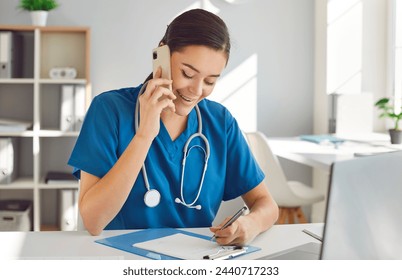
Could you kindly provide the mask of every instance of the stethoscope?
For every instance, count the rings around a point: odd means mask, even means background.
[[[200,111],[198,105],[195,106],[198,122],[198,131],[190,136],[186,142],[183,149],[183,154],[184,152],[182,163],[181,180],[180,187],[181,199],[177,197],[175,200],[175,202],[183,205],[189,208],[193,208],[199,210],[201,209],[201,205],[194,205],[198,199],[202,189],[208,161],[210,154],[210,148],[208,140],[202,132],[202,120]],[[198,192],[193,202],[189,203],[185,201],[183,192],[184,188],[184,175],[186,160],[190,153],[193,148],[198,148],[202,150],[204,154],[204,165],[203,172],[200,183],[198,188]],[[144,161],[142,169],[145,185],[147,190],[144,196],[144,203],[149,207],[155,207],[159,204],[161,196],[159,191],[155,189],[151,189],[150,187],[146,169]],[[139,96],[146,90],[147,81],[141,88],[139,93],[137,99],[135,110],[135,128],[137,132],[139,123]],[[195,145],[189,148],[191,142],[195,137],[200,137],[204,141],[205,145],[205,149],[199,145]]]

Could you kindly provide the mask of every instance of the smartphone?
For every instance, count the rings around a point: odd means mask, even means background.
[[[159,67],[163,68],[162,69],[162,78],[165,78],[171,80],[171,75],[170,54],[170,50],[168,45],[163,45],[152,50],[153,66],[153,76],[155,76],[155,74]],[[170,91],[171,90],[171,86],[169,86]]]

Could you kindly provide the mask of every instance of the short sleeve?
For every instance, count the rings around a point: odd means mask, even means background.
[[[82,170],[98,177],[102,177],[110,170],[117,160],[117,152],[116,152],[118,143],[117,120],[117,113],[108,101],[107,95],[99,95],[93,99],[85,117],[83,125],[69,160],[67,163],[75,168],[73,173],[79,180],[80,176],[80,171]]]
[[[227,164],[224,200],[230,200],[242,195],[256,187],[264,180],[265,176],[255,159],[249,147],[237,122],[234,118],[232,118],[227,130]]]

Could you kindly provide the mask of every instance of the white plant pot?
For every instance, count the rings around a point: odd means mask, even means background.
[[[47,19],[48,15],[48,11],[31,11],[30,14],[31,12],[32,25],[37,26],[46,26]]]

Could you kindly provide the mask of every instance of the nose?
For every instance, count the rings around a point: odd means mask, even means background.
[[[195,95],[200,96],[202,95],[203,89],[203,85],[202,81],[198,80],[194,80],[190,86],[190,92]]]

